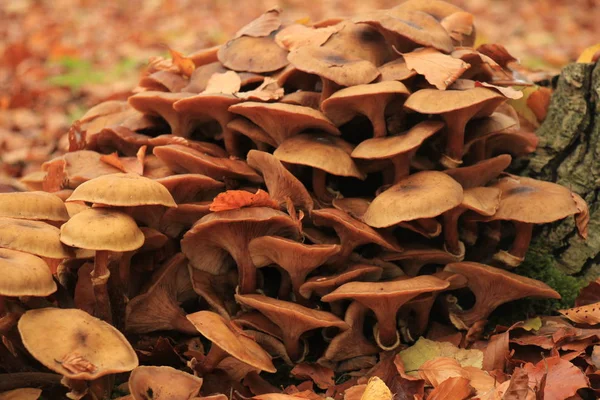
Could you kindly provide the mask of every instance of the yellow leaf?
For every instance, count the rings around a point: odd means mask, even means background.
[[[581,54],[577,60],[578,63],[589,63],[594,62],[594,56],[596,53],[600,52],[600,43],[597,44],[589,47],[584,50]]]
[[[532,331],[530,330],[538,331],[542,326],[542,322],[540,317],[534,317],[536,318],[531,318],[523,322],[524,323],[518,327],[522,329],[523,329],[527,331]]]
[[[370,378],[363,394],[361,397],[361,400],[392,400],[393,396],[391,392],[384,382],[377,376]]]
[[[192,59],[186,57],[181,53],[180,53],[170,48],[169,49],[172,59],[173,65],[177,66],[182,74],[188,77],[190,77],[195,69],[195,65]]]

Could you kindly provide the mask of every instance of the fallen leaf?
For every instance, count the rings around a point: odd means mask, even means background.
[[[267,36],[277,29],[281,26],[280,11],[279,9],[271,9],[260,16],[243,27],[234,35],[234,39],[242,36],[259,37]]]
[[[215,73],[210,77],[208,81],[205,90],[201,93],[206,94],[231,94],[235,93],[239,91],[241,86],[241,80],[239,76],[236,72],[232,71],[228,71],[224,73]]]
[[[540,123],[545,119],[550,103],[552,93],[551,89],[544,87],[539,87],[536,91],[532,92],[527,99],[527,105],[532,111],[535,115],[537,119]]]
[[[600,278],[595,279],[597,280],[591,282],[584,288],[580,292],[578,296],[575,301],[575,306],[581,306],[590,304],[600,302]]]
[[[180,73],[185,76],[190,77],[196,68],[194,63],[192,59],[186,57],[181,53],[169,48],[169,50],[172,60],[173,65],[177,67]]]
[[[544,377],[546,377],[543,393],[543,400],[563,400],[575,395],[578,389],[588,387],[589,383],[581,370],[570,362],[562,359],[556,355],[542,360],[535,365],[527,362],[522,369],[529,375],[529,386],[540,387]]]
[[[413,51],[409,53],[400,53],[404,58],[408,68],[415,71],[419,74],[424,76],[426,80],[440,90],[444,90],[462,75],[471,65],[461,60],[442,53],[432,48],[425,48]]]
[[[250,91],[244,92],[239,92],[235,93],[236,97],[246,100],[255,101],[268,101],[277,100],[284,96],[285,93],[283,88],[279,86],[276,80],[270,77],[265,77],[264,81],[255,89]]]
[[[538,331],[542,326],[542,321],[540,317],[534,317],[536,318],[531,318],[523,322],[513,325],[514,328],[519,328],[528,331]]]
[[[600,345],[597,345],[593,347],[593,350],[590,359],[592,363],[596,369],[600,370]]]
[[[242,190],[230,190],[221,193],[216,196],[208,209],[212,212],[239,209],[245,207],[268,207],[276,209],[279,209],[277,202],[270,198],[268,193],[259,189],[255,194]]]
[[[123,172],[127,172],[120,159],[117,152],[113,152],[113,153],[106,155],[101,155],[99,160],[109,165],[118,169]]]
[[[456,12],[441,20],[440,23],[449,34],[452,39],[459,43],[463,42],[465,40],[465,36],[471,35],[473,31],[473,15],[467,12]]]
[[[512,87],[507,87],[495,85],[485,82],[478,82],[478,80],[475,84],[476,87],[481,86],[497,90],[499,92],[509,99],[516,100],[523,98],[523,93],[521,91],[513,89]]]
[[[482,397],[487,396],[493,392],[498,383],[495,377],[494,377],[488,372],[475,367],[470,367],[468,366],[463,368],[468,374],[469,383],[476,391],[477,396]]]
[[[75,121],[69,129],[68,134],[68,138],[69,146],[68,151],[71,152],[85,149],[86,145],[86,131],[81,129],[81,121]]]
[[[73,374],[76,374],[84,372],[88,372],[93,373],[97,370],[96,366],[82,356],[76,353],[72,353],[66,355],[62,360],[57,362],[64,368]]]
[[[424,362],[418,371],[420,375],[426,382],[434,387],[438,387],[443,382],[450,378],[457,377],[468,378],[468,372],[463,369],[456,359],[447,357],[440,357]]]
[[[323,389],[327,389],[335,384],[334,379],[334,372],[332,369],[322,366],[318,364],[314,364],[302,363],[303,364],[298,364],[290,371],[291,375],[298,379],[311,379],[319,388]]]
[[[368,382],[364,392],[360,399],[361,400],[392,400],[393,396],[391,392],[384,382],[378,377],[372,377]]]
[[[337,32],[341,29],[342,25],[336,25],[320,28],[314,28],[299,24],[293,24],[284,28],[276,34],[275,39],[276,43],[281,47],[290,51],[300,47],[311,46],[320,46],[326,42],[333,33]]]
[[[469,398],[472,392],[472,388],[469,384],[469,379],[462,377],[453,377],[445,380],[431,392],[427,398],[429,400],[463,400]]]
[[[600,302],[586,305],[572,308],[564,310],[557,310],[562,314],[570,320],[575,323],[586,324],[591,325],[595,325],[600,323]]]
[[[474,349],[460,349],[450,343],[433,341],[423,338],[419,338],[415,344],[407,349],[403,350],[398,353],[408,374],[417,375],[419,370],[423,364],[429,360],[439,357],[448,357],[456,359],[461,367],[470,366],[482,368],[483,364],[483,351]]]
[[[484,352],[483,367],[484,370],[490,371],[498,369],[504,371],[509,353],[509,331],[503,333],[494,335],[490,337],[486,348]]]
[[[527,103],[527,100],[531,94],[537,90],[539,86],[532,86],[528,87],[525,87],[521,90],[524,96],[519,99],[509,99],[508,103],[516,110],[517,114],[530,123],[536,128],[540,125],[535,114],[533,112],[529,107]]]
[[[516,368],[510,380],[504,383],[507,387],[503,393],[502,400],[524,400],[532,398],[535,399],[534,393],[529,386],[529,377],[526,371],[521,368]]]
[[[351,387],[344,391],[344,395],[343,399],[346,400],[360,400],[365,391],[367,384],[359,384],[361,385],[356,385]]]
[[[517,61],[517,59],[511,55],[505,47],[499,44],[482,44],[481,46],[477,47],[477,51],[489,57],[503,68],[507,68],[508,64],[512,62]]]
[[[585,49],[581,54],[577,60],[577,63],[589,63],[596,62],[598,59],[599,54],[600,56],[600,43],[599,43]]]
[[[64,186],[67,180],[65,171],[66,167],[66,162],[63,158],[59,158],[45,163],[45,169],[47,173],[42,183],[42,187],[44,191],[52,193],[61,190]]]

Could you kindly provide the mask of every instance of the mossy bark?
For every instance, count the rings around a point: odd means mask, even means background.
[[[527,166],[520,174],[539,179],[556,182],[569,188],[586,200],[590,208],[589,236],[586,242],[577,236],[574,222],[571,218],[560,223],[545,226],[537,234],[532,246],[536,252],[553,256],[556,266],[567,274],[579,276],[587,280],[600,276],[600,202],[598,198],[600,187],[600,63],[574,63],[565,67],[558,80],[556,89],[553,94],[546,119],[537,131],[540,141],[538,148],[532,156]]]

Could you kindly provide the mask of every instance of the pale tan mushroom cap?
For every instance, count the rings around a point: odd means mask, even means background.
[[[267,352],[259,345],[254,340],[240,332],[235,331],[225,319],[216,313],[209,311],[200,311],[195,313],[187,315],[187,319],[193,324],[200,333],[221,349],[235,358],[245,363],[261,370],[275,373],[276,369],[272,363],[271,358]]]
[[[364,175],[358,168],[350,156],[353,146],[342,139],[334,136],[317,133],[307,133],[294,136],[287,139],[277,148],[273,154],[280,161],[298,165],[304,165],[319,169],[336,176],[347,176],[364,179]]]
[[[38,400],[42,393],[42,389],[30,388],[22,388],[20,389],[16,389],[0,393],[0,400]]]
[[[92,208],[80,212],[74,216],[66,223],[61,226],[60,233],[60,241],[67,245],[83,249],[94,250],[105,250],[119,252],[132,251],[141,247],[144,242],[144,235],[137,225],[133,218],[126,214],[108,209],[98,208]]]
[[[491,187],[474,187],[476,188],[464,189],[464,197],[462,202],[462,206],[468,209],[476,212],[481,215],[490,216],[494,215],[500,205],[501,194],[502,192],[499,188]]]
[[[166,187],[153,180],[133,173],[118,173],[116,174],[104,175],[86,182],[77,187],[67,200],[70,201],[82,201],[113,206],[130,206],[153,205],[161,205],[175,208],[176,204]]]
[[[0,248],[0,283],[0,295],[5,296],[36,296],[45,297],[55,292],[57,288],[49,268],[45,261],[40,258],[30,254],[18,251]]]
[[[93,380],[105,375],[130,371],[139,365],[137,355],[123,334],[111,325],[80,310],[76,309],[42,308],[27,311],[20,319],[18,323],[18,329],[25,347],[38,361],[48,368],[71,379]]]
[[[422,218],[433,218],[461,204],[463,197],[463,190],[460,184],[442,172],[434,171],[424,171],[409,176],[389,188],[373,200],[363,217],[365,223],[376,228],[382,228],[392,226],[402,222]]]
[[[147,400],[149,397],[149,393],[152,393],[151,399],[156,400],[171,400],[180,399],[185,400],[193,398],[198,395],[203,382],[203,379],[168,366],[139,366],[132,371],[129,378],[128,384],[130,392],[134,400]]]
[[[60,230],[57,228],[44,222],[0,217],[0,247],[21,251],[44,257],[59,259],[72,257],[72,252],[62,245],[59,238]]]
[[[422,89],[409,96],[403,106],[409,109],[424,114],[443,114],[485,103],[490,102],[495,105],[499,105],[506,98],[495,91],[481,87],[461,91],[455,90],[448,90],[442,91],[434,89]],[[489,115],[494,110],[489,110]]]
[[[69,216],[62,200],[57,196],[50,193],[39,191],[32,192],[0,193],[0,217],[5,217],[34,220],[60,221],[64,221],[68,220]]]

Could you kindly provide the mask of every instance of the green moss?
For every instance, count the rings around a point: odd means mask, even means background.
[[[524,320],[535,316],[554,315],[558,309],[573,307],[576,298],[581,288],[585,285],[585,281],[565,274],[559,270],[551,255],[545,253],[533,247],[529,251],[524,261],[514,272],[524,276],[539,280],[547,284],[559,293],[563,297],[559,300],[549,299],[524,299],[508,303],[496,309],[489,319],[489,326],[492,328],[498,325],[510,325],[515,322]]]

